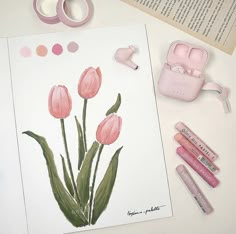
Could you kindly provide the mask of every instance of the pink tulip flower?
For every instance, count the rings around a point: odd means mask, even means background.
[[[106,117],[99,125],[97,129],[96,135],[97,141],[101,143],[102,144],[108,145],[111,144],[116,141],[119,136],[121,128],[122,123],[122,119],[118,115],[113,113]]]
[[[81,97],[85,99],[93,98],[98,92],[100,88],[102,80],[102,75],[99,67],[97,68],[89,67],[83,72],[80,78],[78,86],[78,92]]]
[[[48,105],[49,111],[52,116],[56,118],[63,119],[69,116],[72,108],[72,101],[69,93],[67,88],[65,86],[59,85],[57,86],[53,86],[51,90],[50,91],[48,99]]]

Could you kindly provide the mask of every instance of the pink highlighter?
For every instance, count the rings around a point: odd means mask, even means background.
[[[191,167],[212,187],[214,188],[215,187],[219,184],[219,180],[205,167],[191,154],[187,151],[181,146],[176,149],[177,154]]]
[[[212,162],[206,157],[203,155],[202,155],[200,151],[184,137],[181,133],[177,133],[174,137],[177,142],[182,146],[190,153],[204,166],[211,172],[214,174],[218,173],[219,172],[219,168]]]
[[[213,211],[213,209],[211,205],[198,186],[191,176],[189,172],[185,166],[184,165],[180,165],[176,167],[177,174],[178,173],[182,180],[185,184],[194,198],[197,202],[204,213],[209,214]]]

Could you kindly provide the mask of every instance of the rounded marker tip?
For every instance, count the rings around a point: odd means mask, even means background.
[[[176,133],[174,137],[175,140],[178,141],[183,138],[183,135],[180,133]]]
[[[182,146],[178,146],[180,147],[177,147],[176,151],[179,155],[180,154],[187,152],[185,150]]]
[[[183,172],[185,169],[184,165],[182,164],[181,164],[176,167],[176,171],[179,173]]]

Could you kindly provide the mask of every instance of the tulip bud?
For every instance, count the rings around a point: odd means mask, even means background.
[[[98,92],[100,88],[102,80],[102,75],[99,67],[97,68],[89,67],[83,72],[80,78],[78,86],[78,92],[81,97],[85,99],[93,98]]]
[[[116,141],[119,136],[121,128],[122,123],[122,119],[118,115],[113,113],[106,117],[99,125],[97,129],[96,135],[97,141],[101,143],[102,144],[108,145],[111,144]]]
[[[50,114],[56,118],[63,119],[69,116],[70,113],[72,108],[72,101],[69,93],[67,88],[65,86],[59,85],[57,86],[53,86],[51,90],[50,91],[48,99],[48,106]]]

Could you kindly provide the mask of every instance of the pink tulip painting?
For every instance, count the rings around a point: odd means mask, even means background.
[[[119,155],[123,147],[123,145],[113,152],[106,170],[103,172],[103,178],[97,178],[97,173],[99,170],[99,163],[102,159],[102,153],[109,157],[107,151],[103,150],[118,139],[122,125],[122,118],[116,114],[121,104],[121,95],[119,92],[116,100],[105,113],[104,119],[92,133],[88,138],[94,142],[88,141],[88,146],[87,148],[86,122],[88,99],[95,97],[101,87],[102,79],[100,68],[87,67],[81,75],[75,94],[79,97],[83,98],[84,104],[80,106],[82,114],[80,119],[75,116],[76,128],[78,134],[77,139],[77,144],[68,144],[68,140],[72,140],[70,135],[67,139],[66,125],[66,121],[70,121],[69,115],[72,109],[72,100],[69,92],[66,86],[62,85],[56,85],[51,88],[48,97],[48,108],[51,115],[60,121],[60,126],[62,137],[62,141],[64,145],[64,152],[60,153],[62,173],[58,173],[54,152],[49,146],[45,137],[38,135],[31,131],[22,132],[33,138],[40,146],[43,152],[43,156],[45,159],[52,192],[59,208],[66,218],[73,226],[77,228],[95,224],[107,207],[115,184],[119,161]],[[70,148],[77,150],[78,166],[75,172],[74,160],[71,160],[71,156],[74,157],[74,153],[70,155]],[[54,140],[58,141],[58,132],[56,131]]]
[[[102,81],[102,76],[101,71],[99,67],[98,68],[88,67],[89,68],[85,69],[80,78],[78,85],[78,92],[81,97],[84,98],[84,102],[82,118],[83,122],[83,138],[85,151],[87,152],[87,148],[86,129],[86,116],[88,99],[92,98],[97,95],[98,92],[100,88]]]
[[[57,85],[59,86],[53,86],[50,91],[48,99],[48,106],[50,114],[54,117],[59,119],[63,119],[69,116],[72,108],[72,102],[71,97],[66,87],[62,85]]]
[[[98,92],[100,88],[102,80],[102,76],[101,71],[99,67],[97,68],[89,67],[83,72],[80,78],[78,86],[78,92],[81,97],[85,99],[89,99],[95,97]]]
[[[72,167],[69,154],[68,146],[66,136],[65,126],[64,119],[69,116],[72,108],[72,102],[71,97],[66,86],[60,85],[56,86],[53,86],[51,90],[50,91],[48,99],[48,106],[50,114],[54,117],[60,119],[62,134],[65,150],[68,166],[70,174],[70,178],[72,182],[73,189],[74,193],[75,191],[76,199],[79,200],[78,193],[77,193],[75,181],[72,169]]]
[[[120,117],[116,114],[111,114],[105,118],[99,125],[96,132],[96,137],[98,142],[105,145],[109,145],[115,142],[119,136],[121,130],[122,122],[122,118]]]

